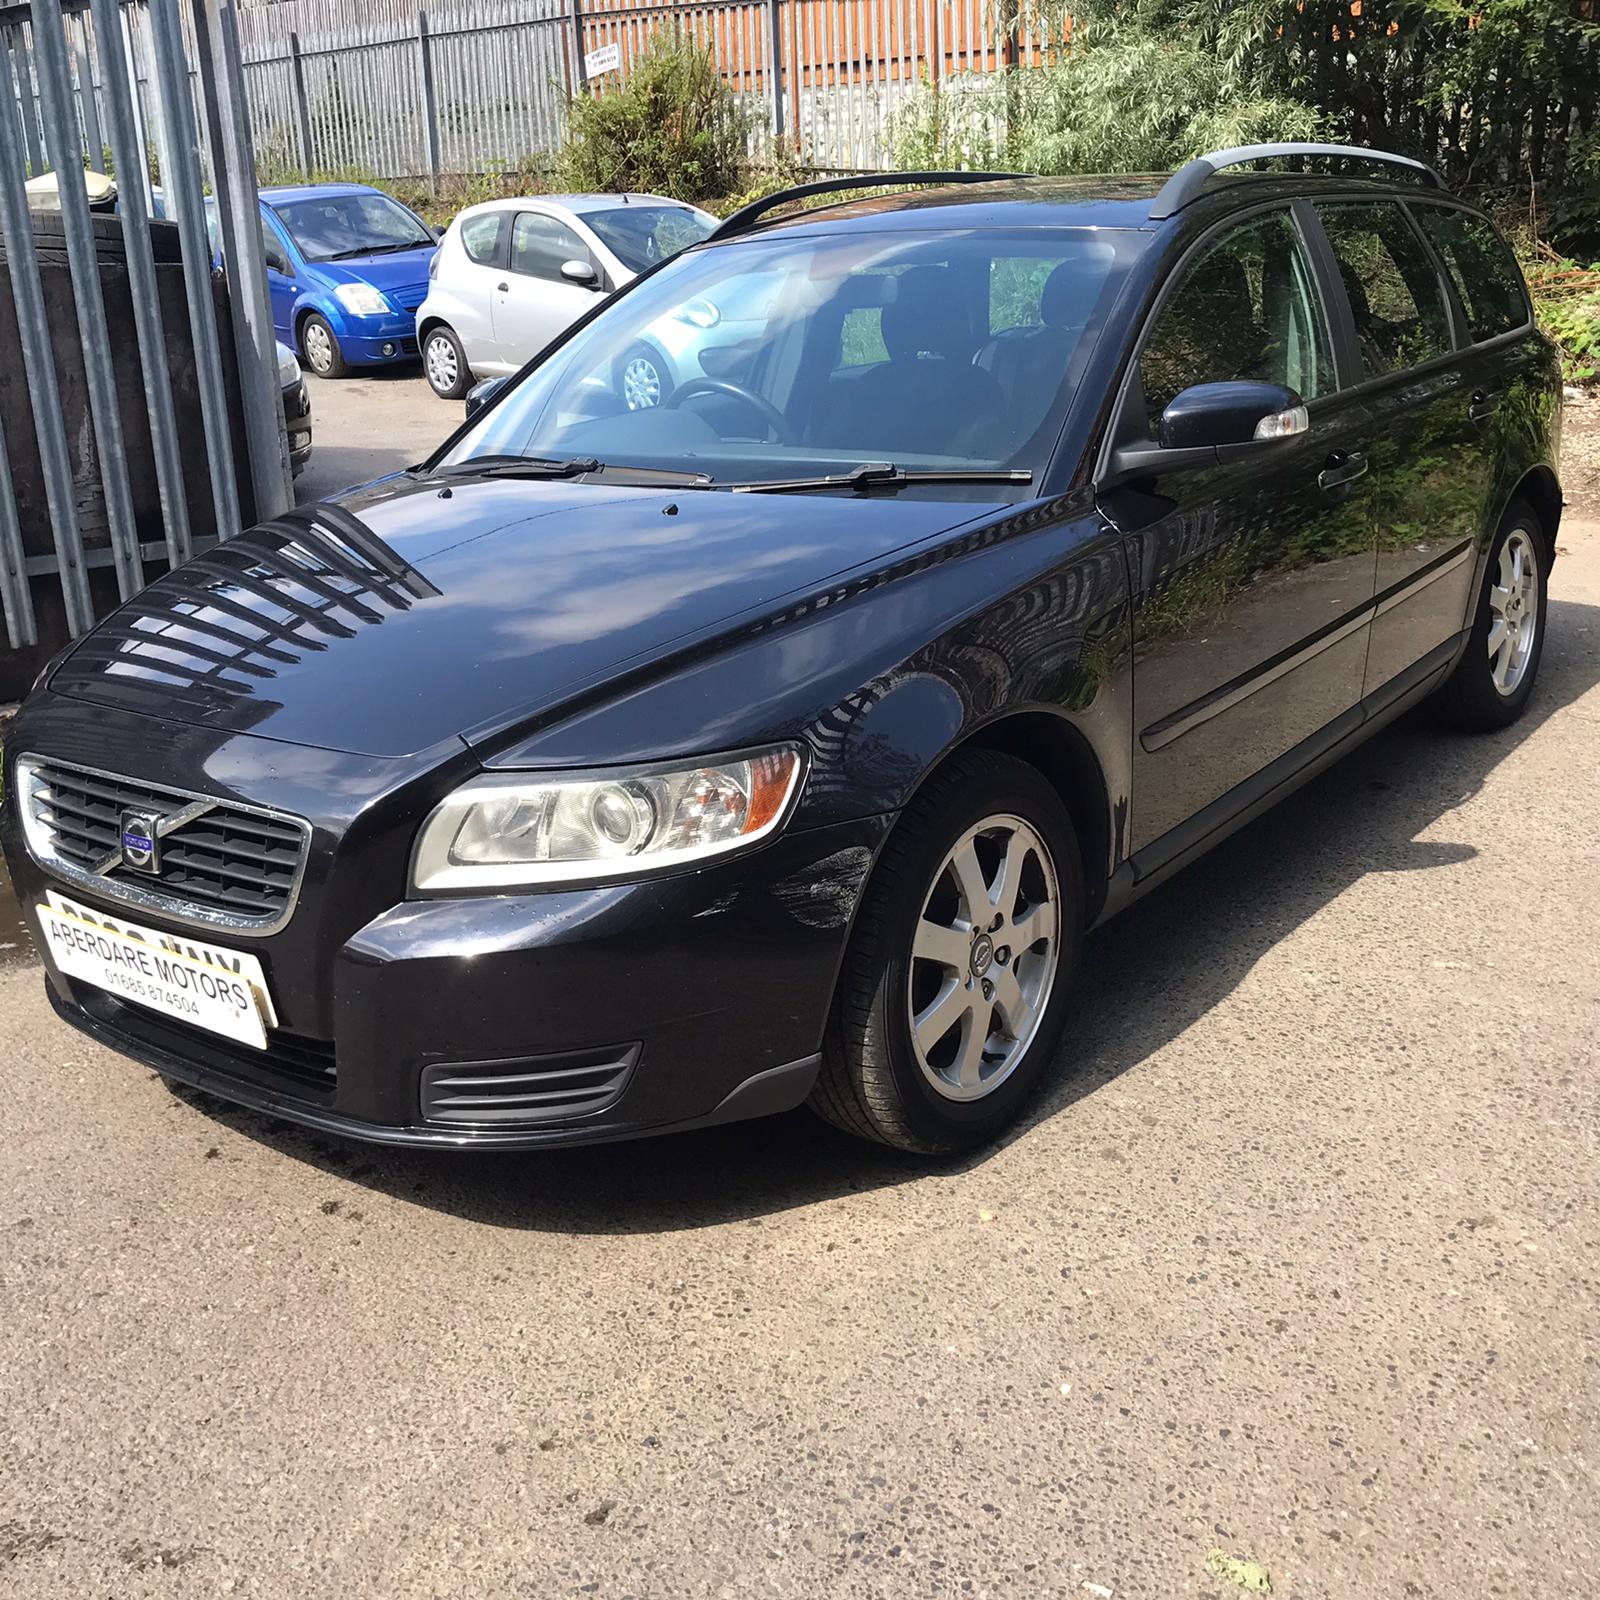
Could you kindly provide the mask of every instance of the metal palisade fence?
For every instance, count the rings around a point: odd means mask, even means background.
[[[868,170],[890,166],[889,119],[908,90],[1049,59],[1059,40],[1018,17],[1016,5],[998,0],[432,0],[281,0],[243,7],[240,20],[253,132],[264,175],[275,177],[336,173],[384,179],[435,178],[539,161],[560,147],[570,97],[616,83],[661,28],[677,28],[709,50],[725,80],[758,110],[751,137],[757,157],[781,139],[807,164],[825,170]]]
[[[0,9],[0,283],[0,339],[21,353],[0,396],[0,587],[8,643],[14,653],[85,632],[96,613],[207,544],[237,533],[243,520],[277,514],[291,499],[276,362],[261,250],[252,143],[235,13],[223,0],[32,0]],[[94,214],[84,168],[118,174],[115,212]],[[56,177],[54,197],[29,191],[28,180]],[[152,182],[151,160],[159,152],[160,183]]]

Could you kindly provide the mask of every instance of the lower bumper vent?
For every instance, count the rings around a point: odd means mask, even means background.
[[[491,1062],[435,1063],[424,1068],[421,1077],[421,1115],[428,1123],[476,1127],[502,1127],[573,1119],[606,1109],[620,1097],[640,1056],[642,1046],[637,1044]]]

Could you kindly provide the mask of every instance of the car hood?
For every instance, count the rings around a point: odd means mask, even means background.
[[[868,565],[992,509],[963,503],[662,490],[508,480],[405,479],[388,480],[335,503],[302,508],[206,552],[155,582],[102,622],[54,671],[51,690],[98,704],[311,746],[382,757],[411,754],[459,736],[472,744],[744,620],[755,621],[849,569]]]
[[[311,269],[330,284],[365,282],[383,292],[387,292],[426,285],[428,281],[428,268],[435,252],[429,248],[396,254],[385,254],[311,263]]]

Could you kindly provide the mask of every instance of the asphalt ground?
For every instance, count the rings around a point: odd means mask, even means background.
[[[971,1159],[926,1168],[849,1140],[802,1115],[665,1140],[526,1158],[398,1154],[330,1143],[181,1091],[55,1021],[30,952],[1,913],[0,1032],[0,1594],[15,1597],[810,1596],[1240,1596],[1217,1552],[1261,1565],[1279,1598],[1600,1596],[1600,821],[1600,524],[1570,514],[1553,583],[1541,682],[1524,721],[1502,734],[1463,739],[1411,719],[1384,734],[1092,938],[1057,1081],[1011,1140]],[[451,409],[416,383],[381,379],[317,389],[318,469],[349,481],[399,464]]]

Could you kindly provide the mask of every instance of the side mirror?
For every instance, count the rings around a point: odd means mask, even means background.
[[[506,376],[485,379],[472,387],[465,397],[465,414],[468,421],[472,420],[492,401],[508,380]]]
[[[1298,394],[1286,386],[1246,381],[1231,381],[1194,385],[1178,394],[1165,408],[1158,425],[1158,443],[1140,441],[1117,448],[1110,462],[1112,479],[1118,480],[1214,465],[1306,433],[1310,420]]]
[[[279,247],[269,243],[264,250],[265,265],[270,269],[285,275],[289,273],[289,263]]]
[[[1309,419],[1297,393],[1284,386],[1253,382],[1219,382],[1194,385],[1174,397],[1161,416],[1158,437],[1164,450],[1252,443],[1290,437],[1308,430]]]
[[[572,259],[563,263],[560,269],[562,277],[567,281],[581,287],[597,290],[601,287],[597,271],[590,262]]]

